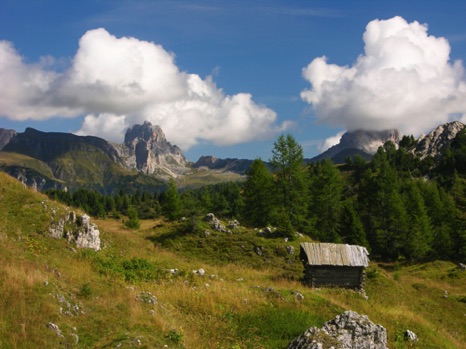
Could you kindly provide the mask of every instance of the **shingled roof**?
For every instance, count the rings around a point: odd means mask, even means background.
[[[300,244],[301,248],[305,253],[308,261],[308,265],[313,265],[317,266],[321,265],[334,266],[344,266],[363,267],[367,267],[369,263],[368,252],[366,248],[361,246],[344,244],[324,243],[308,243],[304,242]]]

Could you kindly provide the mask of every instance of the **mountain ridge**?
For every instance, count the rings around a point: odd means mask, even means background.
[[[93,136],[80,136],[68,133],[52,132],[43,132],[28,127],[22,134],[12,130],[0,129],[0,168],[28,185],[41,190],[48,188],[74,189],[84,187],[106,192],[111,192],[123,188],[142,189],[146,190],[151,186],[158,188],[149,191],[159,190],[168,179],[173,178],[189,185],[189,176],[196,177],[196,185],[202,185],[202,179],[211,175],[208,182],[212,184],[212,176],[218,175],[218,181],[242,179],[253,160],[232,158],[221,159],[209,155],[201,156],[197,162],[193,163],[187,160],[180,148],[168,142],[161,127],[146,121],[128,128],[124,142],[120,144],[111,143],[101,138]],[[360,130],[344,133],[339,143],[312,159],[305,159],[305,162],[316,162],[328,157],[336,163],[344,163],[348,157],[359,155],[368,161],[379,146],[390,140],[397,145],[401,138],[400,131],[392,129],[383,131],[368,131]],[[438,126],[427,135],[419,137],[411,152],[422,158],[430,156],[438,160],[458,133],[466,126],[460,122],[456,121]]]

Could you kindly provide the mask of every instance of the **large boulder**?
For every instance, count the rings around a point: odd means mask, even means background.
[[[66,238],[70,242],[74,242],[78,248],[90,248],[97,251],[101,249],[100,232],[96,224],[91,222],[90,218],[87,214],[77,217],[75,212],[71,211],[68,215],[60,218],[49,226],[49,236],[59,239],[62,238]]]
[[[353,311],[346,311],[346,312],[325,323],[322,328],[312,327],[294,340],[289,344],[288,349],[387,349],[387,337],[386,330],[383,326],[375,324],[369,320],[367,316],[359,314]]]

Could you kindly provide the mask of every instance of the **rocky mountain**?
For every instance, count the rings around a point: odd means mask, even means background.
[[[101,138],[89,136],[77,136],[69,133],[43,132],[31,128],[27,128],[24,133],[18,133],[12,137],[9,142],[5,145],[0,153],[0,169],[19,179],[24,183],[38,189],[56,188],[69,189],[86,188],[111,193],[123,188],[130,191],[140,189],[152,191],[160,190],[163,184],[160,178],[153,176],[147,176],[142,173],[132,169],[128,166],[125,158],[121,156],[119,150],[112,144]]]
[[[427,157],[432,157],[435,159],[441,158],[445,150],[448,146],[455,138],[458,133],[465,128],[464,124],[458,121],[454,121],[437,127],[428,134],[427,135],[423,135],[418,138],[416,146],[412,150],[413,153],[419,156],[423,159]]]
[[[140,172],[147,175],[159,175],[166,178],[175,177],[186,172],[190,164],[183,154],[180,148],[168,142],[162,130],[159,126],[153,126],[150,122],[146,121],[142,125],[136,124],[127,130],[123,144],[114,144],[114,147],[127,168],[132,169],[136,169]]]
[[[7,129],[0,128],[0,150],[2,150],[5,145],[8,144],[13,137],[16,136],[16,131]]]
[[[364,157],[362,158],[370,159],[372,155],[376,152],[379,147],[389,140],[397,144],[401,139],[399,131],[395,129],[379,131],[358,130],[344,133],[338,144],[331,147],[321,154],[309,160],[312,162],[316,162],[326,158],[331,159],[336,163],[343,163],[348,156],[354,156],[358,154]]]
[[[213,170],[226,171],[237,173],[242,175],[248,170],[253,160],[244,159],[230,158],[222,159],[211,156],[201,156],[197,162],[192,165],[193,168],[205,168]]]

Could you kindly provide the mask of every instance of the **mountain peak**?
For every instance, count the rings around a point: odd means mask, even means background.
[[[418,142],[413,152],[419,156],[423,159],[427,157],[439,158],[443,156],[444,151],[449,144],[453,141],[457,134],[459,132],[465,128],[464,124],[458,121],[454,121],[438,126],[427,135],[423,135],[418,138]]]
[[[184,156],[180,148],[168,142],[160,126],[153,124],[146,120],[143,124],[136,124],[129,128],[125,135],[124,142],[119,149],[120,155],[124,158],[127,165],[131,168],[135,168],[139,171],[146,174],[152,174],[156,173],[161,174],[165,173],[170,177],[175,177],[180,173],[185,171],[189,162]]]
[[[132,142],[136,139],[147,141],[150,141],[158,143],[163,143],[167,142],[165,135],[163,131],[160,126],[156,125],[152,125],[149,121],[144,121],[144,124],[136,124],[127,130],[125,137],[124,143]]]
[[[392,141],[393,143],[398,144],[400,140],[400,132],[396,129],[391,129],[380,131],[370,130],[355,130],[346,132],[341,138],[339,143],[331,147],[321,154],[310,160],[316,162],[328,157],[336,162],[341,162],[345,160],[340,158],[339,154],[345,153],[345,157],[350,156],[348,151],[350,150],[355,154],[365,154],[370,158],[371,155],[375,154],[378,148],[388,141]]]

